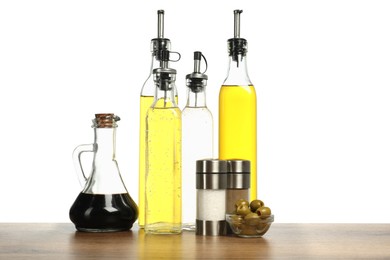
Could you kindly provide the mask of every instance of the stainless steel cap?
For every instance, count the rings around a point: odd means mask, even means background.
[[[227,186],[227,189],[249,189],[250,187],[250,161],[248,160],[228,160]]]
[[[197,160],[196,163],[196,172],[199,173],[226,173],[228,168],[226,160],[210,159],[203,159],[201,160]]]
[[[250,173],[250,161],[248,160],[234,159],[236,160],[228,160],[228,172],[233,173]]]
[[[196,189],[227,189],[227,160],[209,159],[204,159],[196,161]]]

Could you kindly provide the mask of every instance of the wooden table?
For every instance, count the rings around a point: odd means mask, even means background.
[[[390,259],[390,224],[281,224],[275,223],[264,237],[248,239],[235,237],[202,237],[190,232],[185,232],[181,235],[146,235],[135,226],[131,232],[107,233],[86,233],[76,232],[72,224],[10,224],[2,223],[0,227],[0,260],[21,259],[25,260],[36,259],[58,259],[108,259],[198,259],[276,259],[280,258],[289,259]]]

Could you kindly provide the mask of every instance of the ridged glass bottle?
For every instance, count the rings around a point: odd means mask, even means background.
[[[176,70],[168,68],[158,68],[153,71],[156,88],[155,97],[152,106],[148,109],[146,117],[146,158],[145,199],[145,222],[144,229],[147,234],[177,234],[181,233],[181,198],[182,194],[181,183],[181,112],[176,103],[174,91],[175,87]]]
[[[251,164],[250,189],[250,200],[257,199],[257,135],[256,94],[255,89],[248,75],[247,68],[247,41],[240,37],[240,16],[241,10],[234,10],[235,21],[234,25],[235,31],[234,38],[228,40],[229,64],[228,74],[220,90],[219,99],[219,158],[227,160],[230,159],[239,159],[250,160]]]
[[[196,184],[196,161],[202,159],[213,158],[213,119],[211,111],[207,108],[206,101],[206,95],[207,75],[200,72],[200,65],[202,54],[201,52],[194,52],[194,72],[187,75],[187,103],[182,112],[182,144],[183,172],[182,170],[183,179],[182,183],[183,189],[183,200],[187,206],[183,209],[183,229],[195,231],[196,209]]]

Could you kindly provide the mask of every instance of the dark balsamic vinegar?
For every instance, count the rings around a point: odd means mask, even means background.
[[[94,194],[80,193],[71,208],[69,214],[71,220],[75,225],[77,230],[91,232],[108,232],[123,231],[131,229],[138,216],[138,210],[137,206],[128,193],[118,194]]]

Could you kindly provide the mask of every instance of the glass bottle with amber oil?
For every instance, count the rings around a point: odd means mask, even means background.
[[[153,71],[154,69],[162,67],[164,62],[162,55],[163,51],[169,51],[171,46],[170,40],[164,37],[164,10],[157,10],[158,20],[157,28],[158,30],[157,38],[151,39],[151,53],[152,59],[151,63],[150,72],[142,88],[140,98],[140,111],[139,154],[139,215],[138,224],[141,229],[144,225],[145,220],[144,216],[145,208],[145,130],[146,122],[145,120],[147,111],[150,107],[154,100],[155,86],[153,78]],[[177,92],[175,87],[174,93],[177,102]]]
[[[154,102],[147,112],[146,117],[146,140],[145,144],[146,148],[145,201],[145,223],[144,227],[146,234],[177,234],[181,233],[181,173],[181,112],[177,105],[174,92],[176,75],[176,70],[163,66],[163,68],[158,68],[153,70],[154,80],[156,85]]]
[[[219,99],[219,158],[224,160],[233,159],[241,159],[250,161],[250,180],[251,186],[250,195],[250,199],[253,200],[257,198],[257,138],[256,95],[255,89],[249,78],[247,70],[247,41],[240,37],[240,15],[243,10],[234,10],[234,37],[228,40],[229,65],[228,74],[220,90]]]
[[[194,71],[186,76],[187,84],[187,103],[182,112],[182,155],[183,161],[182,165],[183,169],[182,173],[183,177],[182,185],[185,192],[183,192],[183,200],[188,206],[183,212],[183,230],[195,231],[196,208],[192,206],[196,204],[195,175],[196,169],[196,161],[202,159],[209,158],[213,158],[213,118],[211,112],[207,107],[206,102],[206,88],[208,76],[204,73],[207,71],[207,63],[205,58],[201,52],[197,51],[194,54]],[[203,73],[200,71],[202,56],[206,64],[206,68]]]

